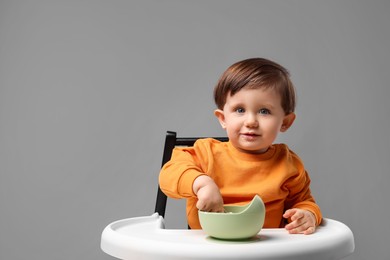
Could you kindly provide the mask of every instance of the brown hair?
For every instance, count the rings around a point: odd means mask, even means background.
[[[214,89],[214,99],[216,104],[219,109],[223,109],[228,95],[232,96],[242,89],[247,88],[255,89],[256,88],[271,88],[276,90],[281,96],[282,102],[282,106],[286,115],[295,111],[296,99],[294,87],[290,79],[289,71],[282,66],[272,61],[262,58],[252,58],[250,59],[242,60],[232,65],[223,73]]]

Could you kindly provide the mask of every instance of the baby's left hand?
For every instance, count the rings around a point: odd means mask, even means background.
[[[291,222],[287,225],[285,227],[287,231],[291,234],[295,234],[302,233],[306,235],[314,233],[316,228],[316,219],[313,213],[307,210],[306,210],[294,208],[286,211],[283,216],[285,218],[290,218]]]

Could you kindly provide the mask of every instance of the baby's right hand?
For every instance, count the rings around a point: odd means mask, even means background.
[[[224,212],[223,203],[223,199],[221,195],[218,187],[213,180],[209,176],[205,175],[201,175],[194,180],[193,189],[198,198],[198,201],[196,205],[197,208],[202,211],[213,212]]]

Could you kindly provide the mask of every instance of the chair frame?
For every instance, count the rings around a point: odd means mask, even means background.
[[[162,167],[170,160],[173,150],[177,146],[193,146],[195,142],[199,139],[208,138],[208,137],[177,137],[177,133],[172,131],[167,131],[166,134],[165,142],[162,161]],[[160,216],[164,217],[166,208],[167,200],[167,196],[161,191],[160,185],[158,185],[158,189],[156,201],[155,210]],[[209,137],[212,138],[224,142],[228,141],[228,137]]]

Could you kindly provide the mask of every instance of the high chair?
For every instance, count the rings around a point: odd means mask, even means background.
[[[150,216],[144,216],[119,220],[111,223],[103,230],[101,238],[101,249],[106,253],[114,257],[125,260],[140,259],[176,260],[195,259],[257,259],[292,260],[305,259],[309,260],[341,259],[353,253],[355,247],[353,233],[345,224],[325,217],[314,234],[308,235],[296,234],[292,235],[282,228],[263,228],[254,239],[239,241],[227,241],[214,239],[208,236],[201,230],[173,229],[165,229],[164,220],[167,198],[158,186],[155,213]],[[199,137],[178,138],[175,132],[167,131],[163,155],[162,165],[169,161],[174,147],[179,146],[192,146]],[[216,137],[221,141],[229,141],[224,137]]]

